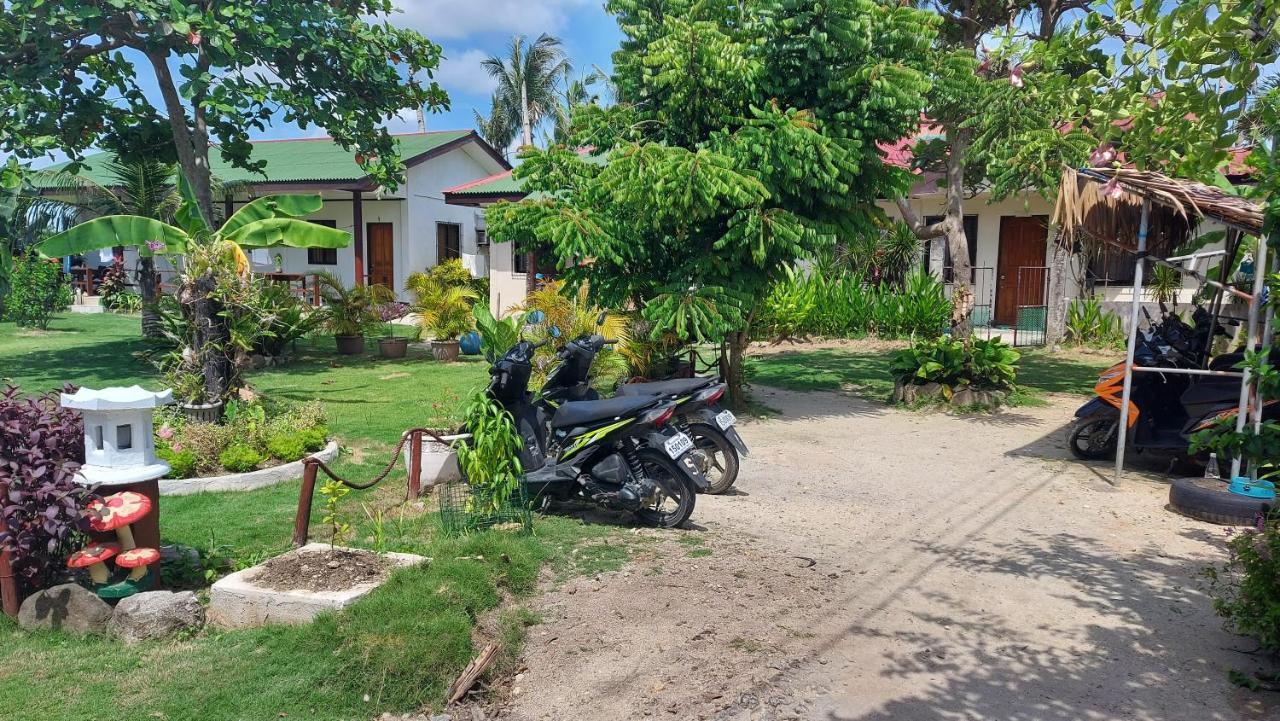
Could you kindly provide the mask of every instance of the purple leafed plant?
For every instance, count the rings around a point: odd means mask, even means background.
[[[28,592],[46,586],[65,572],[65,560],[80,542],[79,536],[85,529],[84,507],[96,496],[72,480],[83,461],[83,425],[78,413],[59,407],[57,395],[53,393],[31,398],[23,397],[17,387],[10,386],[0,393],[0,547],[10,552],[15,575]]]
[[[385,323],[400,319],[406,316],[409,311],[409,304],[404,302],[395,301],[384,303],[379,305],[378,310],[380,320]]]

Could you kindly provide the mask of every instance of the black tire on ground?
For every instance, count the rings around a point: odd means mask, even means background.
[[[696,500],[696,488],[677,464],[663,453],[651,448],[643,448],[636,452],[649,477],[657,483],[665,497],[657,508],[642,508],[635,513],[646,524],[664,528],[678,528],[692,516]]]
[[[1196,478],[1179,478],[1173,480],[1169,494],[1169,505],[1171,509],[1183,515],[1199,520],[1222,525],[1253,525],[1258,514],[1266,514],[1276,502],[1229,493],[1226,482],[1212,479]]]
[[[702,469],[710,485],[702,492],[709,494],[724,494],[736,483],[739,467],[739,457],[736,449],[723,433],[713,426],[700,423],[689,424],[688,431],[697,448],[707,455],[709,467]]]
[[[1083,460],[1099,460],[1114,457],[1116,449],[1116,435],[1113,429],[1119,423],[1119,415],[1115,412],[1105,412],[1093,414],[1079,419],[1071,427],[1067,443],[1072,454]],[[1091,438],[1092,434],[1106,433],[1110,435],[1109,441],[1100,444]]]

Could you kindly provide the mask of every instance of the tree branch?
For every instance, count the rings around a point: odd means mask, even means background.
[[[895,201],[904,222],[919,239],[926,240],[939,237],[945,234],[946,228],[945,218],[941,221],[931,224],[926,224],[909,204],[909,198],[899,198]]]

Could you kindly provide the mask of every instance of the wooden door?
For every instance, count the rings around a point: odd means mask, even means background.
[[[1043,268],[1046,264],[1047,216],[1018,217],[1006,216],[1001,218],[998,253],[995,322],[1000,325],[1012,325],[1016,323],[1019,306],[1044,304],[1043,271],[1022,271],[1022,288],[1019,287],[1020,268]]]
[[[392,290],[396,290],[394,283],[394,248],[392,224],[383,222],[367,223],[366,235],[368,259],[368,281],[370,285],[381,284]]]

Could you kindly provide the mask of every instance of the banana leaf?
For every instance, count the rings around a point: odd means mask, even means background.
[[[147,242],[159,242],[164,246],[160,253],[185,253],[189,236],[181,229],[154,219],[129,215],[111,215],[93,219],[50,237],[36,247],[47,256],[55,257],[88,253],[96,250],[118,246],[137,246],[140,254],[146,256],[153,255]]]
[[[266,247],[280,245],[303,248],[345,248],[351,241],[351,235],[344,231],[293,218],[273,217],[248,223],[222,237],[244,247]]]
[[[280,217],[301,217],[319,211],[324,204],[320,194],[288,194],[267,196],[253,200],[231,215],[221,227],[220,232],[225,236],[235,232],[242,227],[256,221]]]

